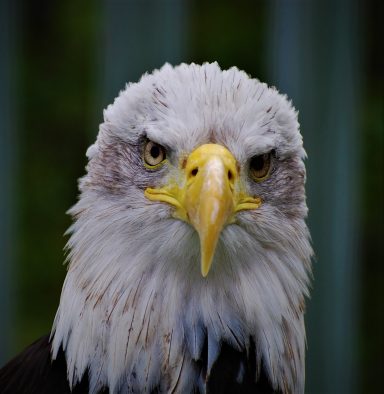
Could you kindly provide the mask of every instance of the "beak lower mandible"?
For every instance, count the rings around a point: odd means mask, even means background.
[[[190,222],[199,234],[201,250],[201,274],[206,277],[210,269],[219,237],[223,227],[231,220],[235,211],[234,188],[235,181],[237,177],[236,161],[232,154],[224,147],[216,144],[205,144],[193,151],[188,158],[185,170],[187,179],[186,185],[184,205]]]

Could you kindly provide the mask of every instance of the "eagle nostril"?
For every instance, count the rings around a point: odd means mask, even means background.
[[[196,176],[198,172],[198,168],[194,168],[191,172],[192,177],[193,176]]]
[[[233,177],[232,171],[230,170],[228,170],[228,180],[231,180]]]

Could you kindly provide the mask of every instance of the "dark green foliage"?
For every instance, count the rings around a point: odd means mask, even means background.
[[[66,241],[63,235],[70,224],[70,218],[64,213],[76,201],[77,189],[77,180],[84,172],[86,148],[95,137],[102,113],[101,108],[97,108],[97,49],[100,38],[98,9],[92,1],[79,2],[72,0],[64,2],[47,1],[26,1],[21,9],[20,48],[18,62],[20,76],[18,97],[19,157],[17,190],[18,202],[17,271],[16,291],[17,295],[16,348],[20,349],[44,333],[49,332],[58,303],[61,288],[65,273],[63,250]]]

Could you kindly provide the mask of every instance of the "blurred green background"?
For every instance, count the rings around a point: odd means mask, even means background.
[[[316,253],[312,297],[308,304],[307,322],[308,340],[306,393],[370,393],[382,391],[384,340],[384,245],[383,241],[384,165],[384,122],[383,1],[333,0],[260,1],[246,2],[189,0],[170,1],[0,0],[0,201],[0,365],[39,336],[49,332],[59,300],[61,287],[65,274],[63,247],[67,239],[62,235],[71,223],[65,212],[77,199],[77,179],[84,174],[86,148],[95,139],[104,108],[110,103],[127,81],[136,81],[142,73],[159,67],[166,61],[171,63],[217,61],[223,69],[234,65],[287,94],[300,112],[299,116],[307,154],[309,221]]]

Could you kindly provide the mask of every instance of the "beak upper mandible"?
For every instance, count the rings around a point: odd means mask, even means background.
[[[234,186],[237,176],[236,161],[232,154],[225,147],[215,144],[206,144],[199,147],[189,155],[185,169],[187,178],[186,185],[184,206],[190,222],[194,227],[199,235],[201,249],[201,272],[204,277],[207,276],[211,266],[219,237],[222,229],[232,217],[235,211]]]

